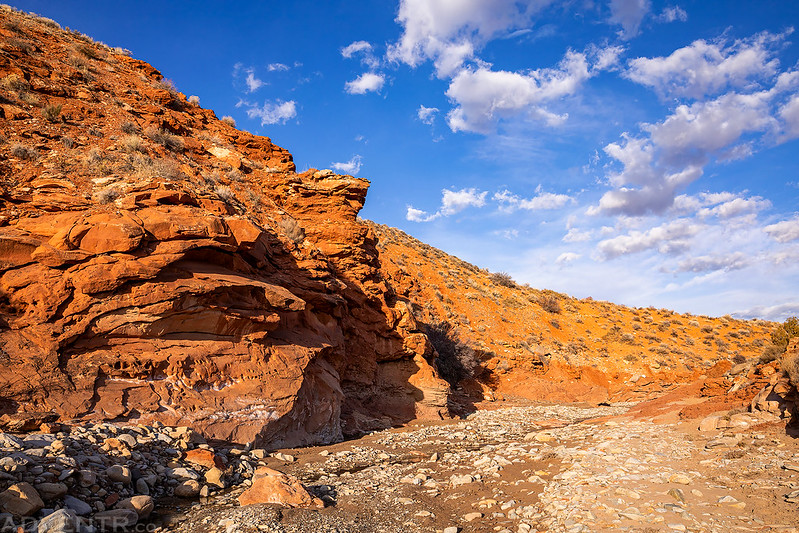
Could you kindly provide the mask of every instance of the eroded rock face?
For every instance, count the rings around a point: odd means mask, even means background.
[[[0,145],[0,315],[0,413],[51,412],[64,419],[83,418],[166,423],[189,426],[211,438],[284,446],[340,440],[343,428],[352,432],[445,413],[447,387],[430,365],[433,353],[403,301],[398,301],[380,275],[372,231],[356,219],[368,189],[368,181],[321,170],[296,174],[290,154],[267,139],[235,130],[163,83],[161,74],[147,64],[90,43],[96,50],[85,58],[87,72],[76,71],[63,46],[74,44],[75,36],[16,13],[4,12],[37,47],[36,51],[15,50],[0,57],[0,78],[12,77],[27,93],[5,95],[0,135],[16,142]],[[62,105],[61,122],[44,121],[38,105]],[[0,39],[12,38],[7,28],[0,30]]]

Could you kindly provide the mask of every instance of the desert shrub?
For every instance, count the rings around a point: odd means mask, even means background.
[[[438,355],[435,361],[436,367],[441,377],[454,386],[467,377],[473,377],[480,363],[478,354],[474,349],[459,340],[451,323],[444,321],[434,321],[422,327]]]
[[[53,29],[62,29],[59,23],[54,20],[40,15],[36,15],[32,13],[39,22]]]
[[[164,159],[153,159],[141,153],[136,153],[129,157],[126,163],[127,169],[132,171],[133,176],[137,179],[148,179],[158,177],[171,181],[184,177],[180,167],[175,161]]]
[[[87,153],[85,157],[85,162],[92,164],[98,163],[104,160],[104,155],[99,149],[95,147],[90,149]]]
[[[799,387],[799,351],[792,351],[794,352],[784,354],[780,362],[780,366],[783,371],[788,377],[790,381],[794,386]]]
[[[101,55],[100,51],[94,46],[90,44],[86,43],[81,43],[76,46],[75,49],[77,52],[86,57],[92,59],[100,59]]]
[[[200,102],[200,100],[199,96],[194,95],[190,95],[192,96],[189,96],[188,101],[191,105],[198,106],[199,106]]]
[[[230,116],[223,116],[220,120],[224,123],[234,128],[236,127],[236,122],[234,118]]]
[[[281,220],[278,225],[280,230],[283,235],[296,244],[300,244],[305,238],[305,230],[298,224],[296,220],[290,217],[288,217]]]
[[[121,140],[121,145],[124,150],[128,152],[137,152],[146,153],[147,147],[144,141],[139,137],[135,135],[128,135]]]
[[[511,288],[516,286],[516,284],[512,277],[506,272],[497,272],[490,275],[490,280],[494,283],[502,286]]]
[[[765,348],[761,354],[758,359],[758,364],[765,364],[774,361],[778,359],[782,353],[782,350],[778,347],[774,345],[770,345]]]
[[[163,146],[169,150],[175,152],[182,152],[184,149],[184,142],[182,138],[178,136],[170,134],[170,133],[162,129],[157,129],[153,127],[145,129],[145,134],[150,140]]]
[[[151,169],[151,175],[154,177],[160,177],[171,181],[179,179],[183,177],[183,174],[178,164],[172,160],[162,159],[152,160]]]
[[[32,54],[36,49],[34,45],[29,42],[25,40],[14,38],[9,38],[5,40],[4,47],[15,48],[28,55]]]
[[[771,335],[772,344],[781,348],[784,352],[791,338],[795,337],[799,337],[799,319],[796,317],[790,317],[781,325],[777,326]]]
[[[11,91],[16,93],[20,93],[29,90],[30,86],[27,81],[21,78],[15,74],[11,74],[3,78],[2,85],[6,90]]]
[[[74,146],[75,142],[70,136],[64,136],[61,138],[61,142],[64,147],[70,149]]]
[[[222,184],[221,186],[216,187],[214,191],[217,196],[225,202],[229,203],[235,199],[235,196],[231,188]]]
[[[137,132],[138,128],[135,123],[134,123],[130,121],[126,121],[122,123],[121,122],[120,128],[122,132],[129,134],[133,134]]]
[[[46,104],[42,109],[41,114],[48,122],[55,123],[62,121],[61,113],[63,106],[62,104],[54,105],[56,104]]]
[[[38,153],[36,149],[22,144],[17,143],[11,146],[11,154],[15,157],[24,160],[34,160],[38,157]]]
[[[556,314],[561,312],[560,302],[557,298],[551,295],[542,295],[538,300],[539,305],[547,312]]]
[[[107,204],[111,203],[122,195],[122,190],[118,187],[114,185],[103,188],[97,192],[95,196],[99,204]]]

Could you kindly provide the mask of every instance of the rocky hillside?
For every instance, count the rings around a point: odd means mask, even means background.
[[[489,272],[429,246],[396,229],[370,223],[378,238],[382,271],[398,295],[411,301],[414,315],[441,354],[438,366],[454,386],[460,378],[464,391],[489,398],[512,396],[561,402],[578,401],[600,402],[637,400],[656,395],[682,382],[699,378],[716,366],[719,373],[759,356],[769,343],[774,324],[759,320],[742,321],[729,317],[715,318],[676,313],[665,309],[633,308],[591,299],[576,299],[563,294],[516,284],[507,274]]]
[[[150,65],[45,19],[2,8],[0,15],[0,315],[0,413],[52,412],[61,418],[146,422],[156,419],[169,424],[191,426],[209,438],[274,445],[296,445],[340,439],[345,434],[400,423],[418,417],[444,417],[448,387],[430,364],[434,353],[405,304],[394,297],[379,268],[378,254],[370,228],[355,219],[365,199],[369,181],[313,170],[297,174],[290,154],[267,139],[242,132],[183,94]]]

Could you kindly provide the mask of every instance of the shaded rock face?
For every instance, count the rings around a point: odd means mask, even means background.
[[[434,354],[404,302],[397,299],[382,278],[372,231],[357,220],[369,182],[323,170],[296,174],[290,154],[267,139],[235,130],[164,83],[153,67],[29,17],[4,9],[3,16],[15,22],[0,29],[0,40],[35,43],[35,47],[5,47],[0,59],[0,79],[19,90],[3,92],[0,163],[0,413],[53,412],[62,418],[150,421],[192,426],[207,437],[275,446],[290,446],[338,440],[344,434],[406,421],[419,416],[444,416],[447,387],[429,363]],[[59,121],[45,120],[41,107],[61,105]]]

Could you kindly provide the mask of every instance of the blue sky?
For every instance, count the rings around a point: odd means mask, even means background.
[[[698,314],[752,316],[780,319],[799,313],[799,47],[799,3],[792,1],[693,1],[617,0],[556,2],[544,0],[377,0],[365,2],[73,2],[12,2],[15,7],[45,15],[155,65],[185,94],[200,96],[201,105],[234,117],[241,129],[268,136],[294,154],[298,169],[331,168],[370,179],[373,183],[362,216],[394,227],[482,267],[510,273],[520,283],[632,305],[665,307]]]

